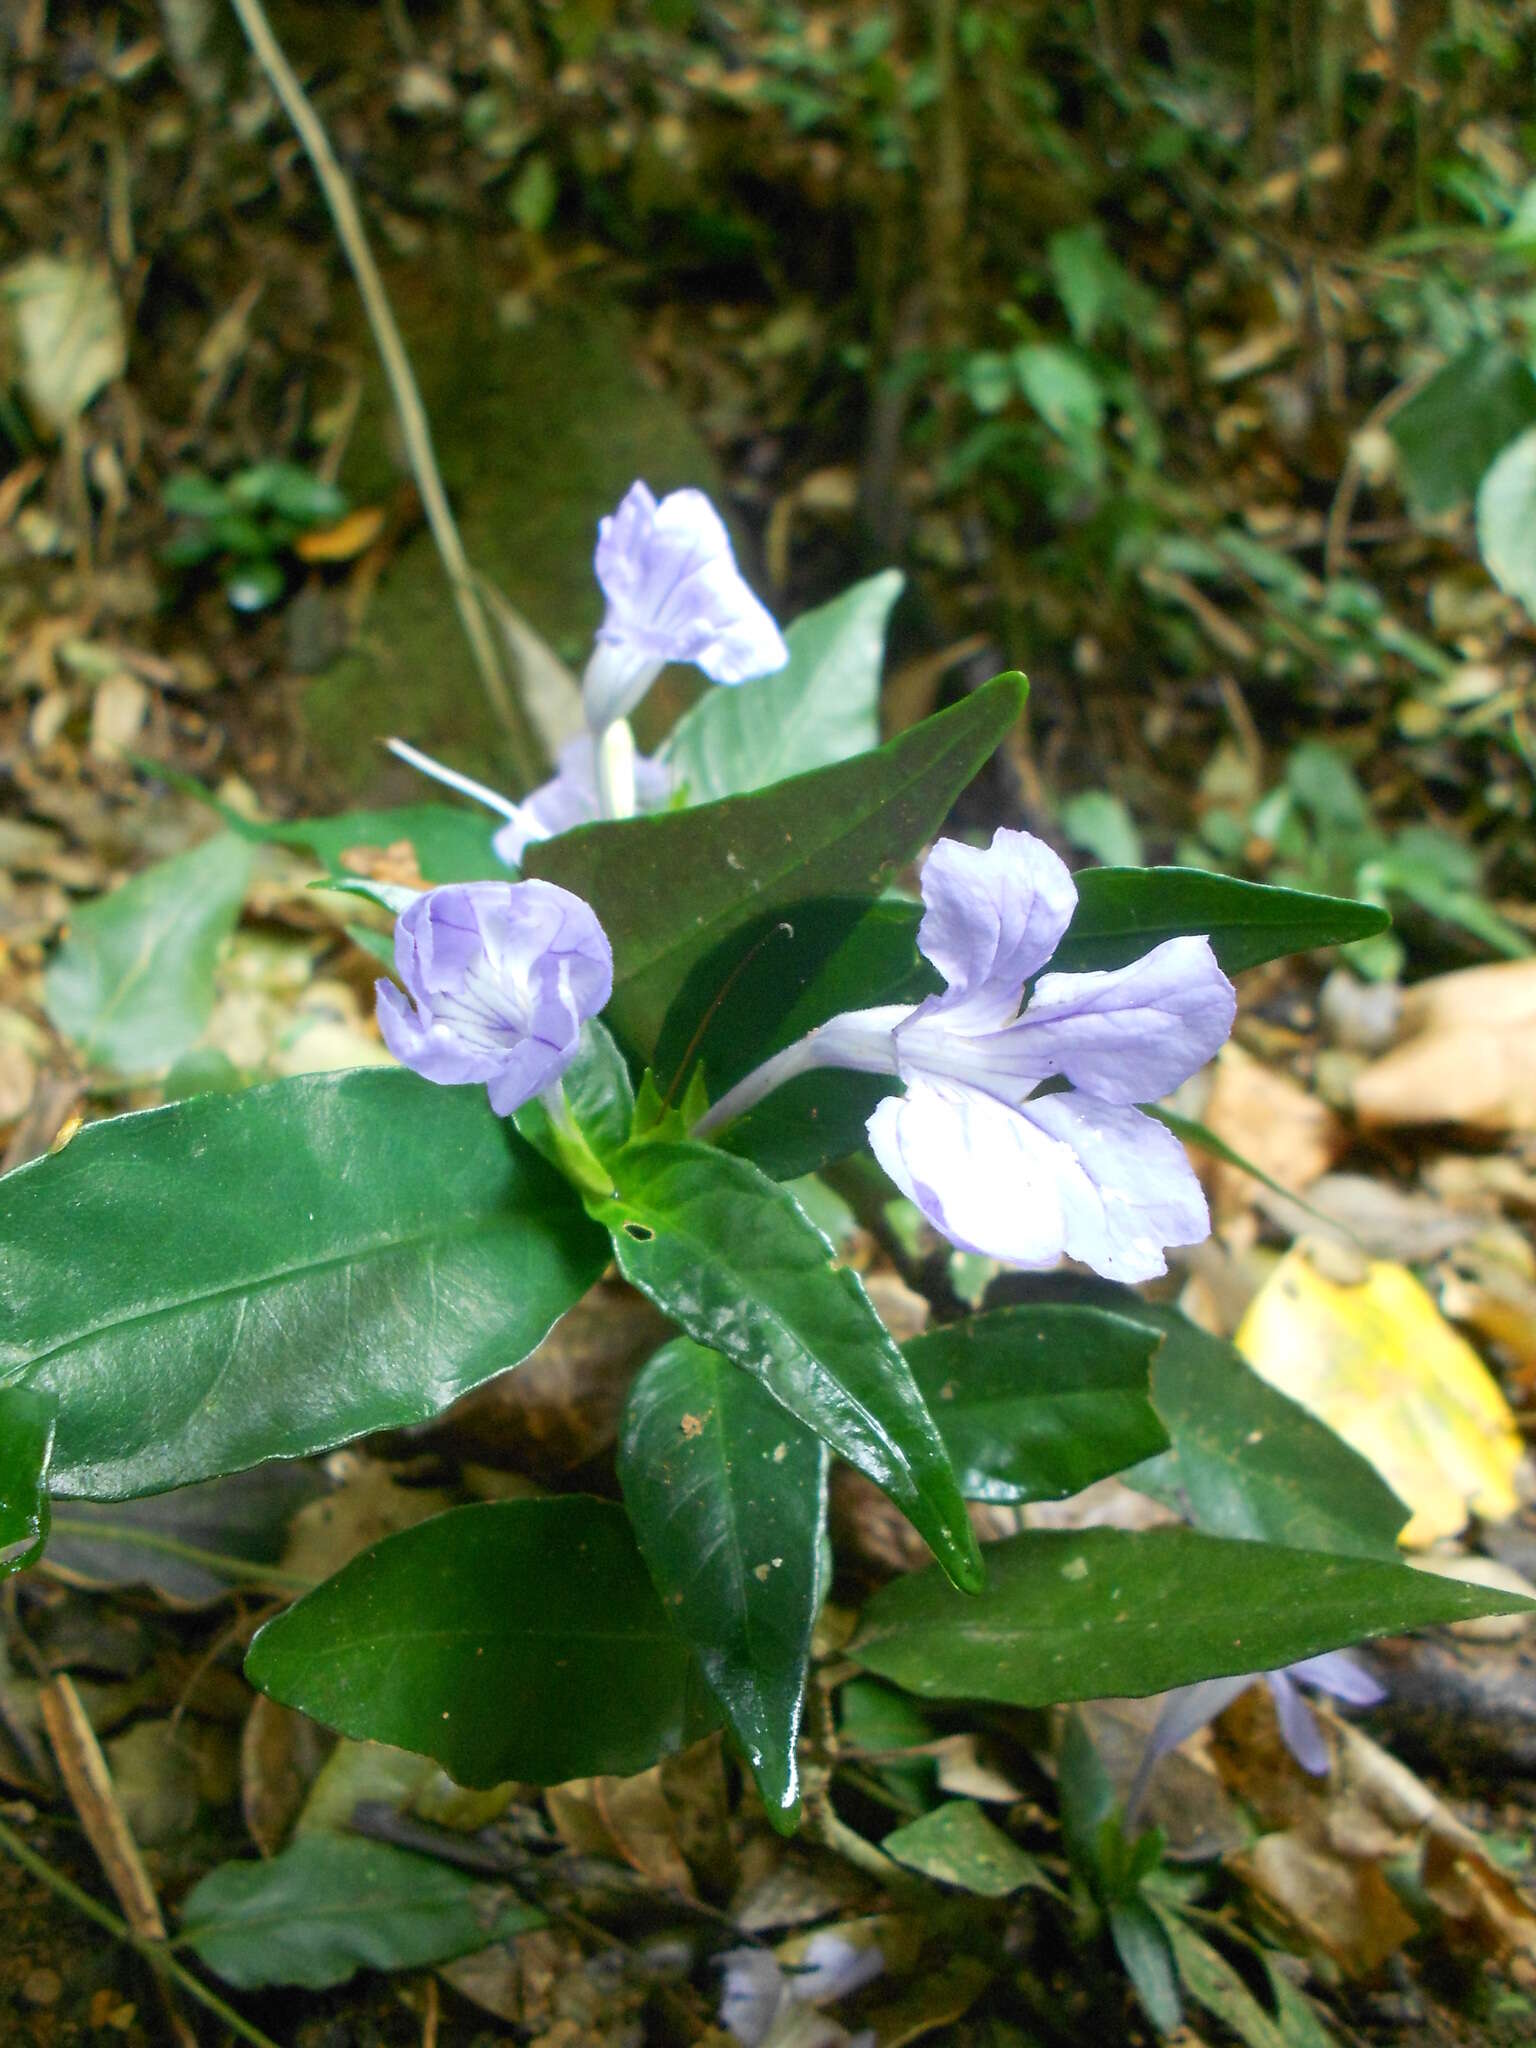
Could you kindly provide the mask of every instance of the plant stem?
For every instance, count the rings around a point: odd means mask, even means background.
[[[69,1535],[85,1541],[109,1541],[161,1554],[208,1570],[231,1580],[243,1580],[299,1593],[312,1591],[317,1581],[266,1564],[200,1548],[155,1532],[141,1530],[129,1525],[54,1515],[51,1520],[51,1533]]]
[[[276,2042],[249,2022],[173,1958],[161,1942],[137,1935],[122,1919],[52,1867],[5,1822],[0,1819],[0,1847],[54,1894],[135,1951],[157,1975],[168,1978],[253,2048],[277,2048]]]
[[[541,750],[526,713],[509,688],[441,478],[428,420],[408,355],[369,244],[353,193],[321,122],[272,31],[261,0],[229,0],[251,48],[310,159],[338,237],[353,272],[396,407],[413,474],[486,698],[506,733],[512,765],[526,788],[541,780]]]

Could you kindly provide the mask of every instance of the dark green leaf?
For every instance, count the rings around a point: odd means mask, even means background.
[[[1243,881],[1198,869],[1168,867],[1145,869],[1094,868],[1075,876],[1080,899],[1072,924],[1051,964],[1055,971],[1094,970],[1122,966],[1168,938],[1190,934],[1207,935],[1223,968],[1230,974],[1286,954],[1359,940],[1387,928],[1387,913],[1370,904]]]
[[[257,1635],[247,1658],[247,1675],[262,1691],[353,1737],[394,1744],[434,1758],[462,1785],[485,1786],[511,1779],[554,1784],[579,1776],[634,1773],[704,1732],[702,1689],[686,1643],[669,1623],[654,1593],[622,1507],[579,1494],[547,1499],[479,1504],[453,1510],[374,1545]]]
[[[130,1078],[162,1072],[203,1032],[214,1002],[214,966],[220,948],[238,918],[253,863],[249,848],[234,834],[223,834],[153,867],[77,912],[44,980],[44,1002],[50,1019],[93,1066]]]
[[[217,519],[230,511],[232,501],[224,486],[196,472],[186,472],[173,477],[167,481],[162,490],[162,503],[167,511],[177,516],[205,520]]]
[[[986,1898],[1004,1897],[1023,1888],[1054,1889],[1034,1858],[1021,1848],[972,1801],[952,1800],[885,1836],[880,1846],[888,1856],[927,1877]]]
[[[1536,421],[1536,379],[1522,360],[1500,342],[1477,341],[1452,360],[1392,416],[1387,428],[1396,446],[1411,504],[1419,516],[1434,516],[1470,499],[1497,454]]]
[[[940,1434],[899,1352],[851,1271],[836,1264],[832,1248],[790,1195],[747,1164],[701,1144],[657,1142],[637,1144],[608,1163],[616,1186],[613,1200],[592,1210],[609,1228],[624,1275],[678,1322],[690,1336],[758,1376],[776,1401],[885,1490],[916,1526],[958,1584],[979,1584],[980,1568],[975,1542]]]
[[[1222,1539],[1179,1527],[1130,1532],[1101,1528],[1080,1531],[1031,1531],[988,1546],[986,1589],[974,1600],[960,1600],[935,1569],[896,1581],[875,1595],[849,1653],[861,1664],[925,1697],[979,1697],[1032,1708],[1070,1700],[1150,1694],[1205,1678],[1270,1670],[1371,1636],[1531,1607],[1515,1595],[1443,1580],[1405,1565]]]
[[[1190,1999],[1215,2016],[1249,2048],[1287,2048],[1285,2037],[1275,2020],[1264,2011],[1232,1964],[1198,1935],[1175,1912],[1153,1908],[1170,1945],[1181,1982]]]
[[[1094,1897],[1102,1900],[1106,1893],[1104,1845],[1107,1827],[1117,1806],[1115,1790],[1081,1715],[1070,1713],[1065,1717],[1057,1771],[1058,1796],[1063,1842],[1071,1867]]]
[[[275,1463],[135,1501],[67,1503],[53,1516],[48,1548],[49,1568],[91,1586],[149,1585],[173,1603],[204,1603],[223,1597],[234,1584],[284,1584],[280,1565],[294,1514],[329,1489],[329,1482],[315,1463]]]
[[[347,499],[337,486],[298,465],[277,461],[257,463],[237,473],[227,484],[228,497],[237,504],[253,508],[265,508],[301,526],[334,523],[347,512]]]
[[[824,1445],[771,1398],[757,1379],[719,1354],[682,1337],[658,1350],[635,1381],[623,1416],[618,1470],[636,1538],[671,1620],[689,1641],[749,1763],[770,1816],[791,1824],[798,1805],[796,1750],[812,1631],[822,1590],[827,1458]]]
[[[593,905],[614,947],[616,984],[606,1021],[629,1050],[650,1061],[669,1008],[692,970],[717,947],[812,898],[877,895],[941,825],[952,803],[1017,718],[1027,689],[1022,676],[997,677],[969,698],[874,751],[748,795],[673,813],[585,827],[530,848],[525,872],[560,883]],[[696,1005],[702,1018],[719,985]]]
[[[0,1578],[34,1560],[48,1532],[47,1475],[54,1437],[57,1405],[52,1396],[16,1387],[0,1388]]]
[[[857,584],[836,599],[797,619],[786,634],[791,659],[783,670],[741,686],[709,690],[675,727],[663,752],[695,804],[749,791],[872,750],[879,742],[878,702],[887,620],[904,583],[900,572],[891,569]]]
[[[1152,1364],[1152,1403],[1173,1441],[1164,1481],[1177,1489],[1197,1526],[1213,1535],[1392,1560],[1408,1511],[1367,1460],[1301,1407],[1260,1379],[1234,1345],[1204,1332],[1172,1308],[1138,1304],[1135,1314],[1164,1333],[1164,1343]]]
[[[1156,1453],[1168,1440],[1148,1398],[1148,1366],[1160,1340],[1156,1330],[1107,1311],[1064,1306],[1006,1307],[934,1330],[904,1345],[905,1357],[949,1448],[962,1491],[971,1499],[1011,1503],[1060,1498]]]
[[[526,1355],[600,1273],[608,1252],[565,1184],[492,1112],[479,1088],[435,1088],[401,1069],[374,1069],[281,1081],[233,1095],[208,1096],[88,1126],[67,1148],[0,1181],[0,1239],[9,1247],[0,1276],[0,1379],[58,1395],[61,1414],[52,1476],[55,1493],[114,1498],[183,1484],[270,1458],[302,1455],[366,1432],[421,1420]]]
[[[422,1967],[476,1950],[544,1924],[544,1916],[504,1886],[488,1884],[425,1856],[360,1838],[315,1832],[303,1834],[272,1860],[226,1862],[200,1881],[184,1902],[182,1940],[221,1978],[244,1991],[281,1983],[318,1991],[343,1983],[364,1967],[387,1971]]]
[[[1133,1897],[1113,1903],[1108,1912],[1110,1933],[1120,1960],[1153,2027],[1163,2035],[1174,2034],[1181,2025],[1182,2015],[1172,1953],[1159,1918],[1143,1898]]]

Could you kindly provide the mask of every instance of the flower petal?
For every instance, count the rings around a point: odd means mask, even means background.
[[[580,733],[564,743],[556,758],[556,773],[509,812],[509,822],[497,830],[492,843],[497,856],[511,866],[520,866],[528,845],[556,836],[599,819],[595,741],[590,733]],[[674,778],[666,765],[654,757],[637,755],[634,762],[637,808],[642,813],[662,808],[671,796]]]
[[[1148,1741],[1146,1756],[1154,1761],[1178,1747],[1201,1728],[1208,1725],[1239,1697],[1258,1682],[1255,1674],[1239,1674],[1190,1683],[1167,1694]]]
[[[1272,1694],[1282,1737],[1286,1746],[1303,1769],[1315,1776],[1325,1775],[1329,1766],[1329,1752],[1325,1737],[1314,1715],[1286,1671],[1266,1673],[1266,1682]]]
[[[871,1150],[892,1180],[919,1207],[932,1226],[957,1247],[1025,1267],[1044,1268],[1056,1264],[1064,1252],[1062,1181],[1084,1181],[1072,1198],[1079,1204],[1089,1191],[1070,1148],[1051,1139],[995,1097],[959,1084],[918,1079],[911,1082],[903,1096],[884,1099],[867,1122]]]
[[[1071,1151],[1081,1171],[1075,1178],[1061,1175],[1059,1182],[1064,1208],[1064,1250],[1105,1278],[1130,1283],[1152,1279],[1166,1270],[1165,1247],[1200,1242],[1210,1233],[1209,1215],[1203,1191],[1178,1140],[1164,1127],[1135,1108],[1105,1104],[1073,1091],[1032,1099],[1016,1114]]]
[[[1059,1074],[1101,1101],[1119,1104],[1146,1103],[1166,1094],[1211,1058],[1230,1033],[1235,1013],[1235,992],[1204,937],[1181,937],[1164,942],[1127,967],[1106,972],[1044,975],[1038,983],[1027,1010],[1007,1034],[1028,1048],[1039,1074]]]
[[[957,994],[995,988],[1001,1011],[994,1008],[987,1022],[967,1020],[969,1029],[994,1028],[1014,1017],[1023,985],[1051,957],[1067,928],[1078,900],[1075,885],[1062,860],[1040,840],[1024,832],[999,828],[987,849],[972,848],[952,839],[937,840],[922,869],[921,886],[925,909],[917,944]]]
[[[1305,1659],[1287,1667],[1288,1676],[1328,1694],[1346,1704],[1359,1707],[1371,1707],[1387,1699],[1387,1689],[1346,1652],[1336,1651]]]
[[[783,667],[789,652],[773,619],[740,575],[726,528],[708,498],[699,490],[681,490],[656,501],[644,484],[636,482],[614,515],[601,521],[594,566],[608,603],[599,640],[628,647],[654,661],[692,661],[718,683],[738,683]]]

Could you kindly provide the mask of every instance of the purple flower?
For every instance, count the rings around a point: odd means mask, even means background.
[[[488,881],[437,887],[418,897],[398,918],[395,930],[396,966],[406,994],[384,979],[376,984],[378,1023],[386,1044],[400,1061],[430,1081],[445,1084],[487,1083],[492,1109],[507,1116],[557,1079],[574,1054],[583,1022],[601,1011],[612,990],[612,949],[594,913],[581,898],[551,883],[536,880],[517,883]]]
[[[1236,996],[1204,937],[1172,938],[1125,968],[1107,972],[1042,974],[1021,1014],[1023,987],[1047,963],[1067,929],[1078,899],[1069,872],[1051,849],[1027,833],[999,829],[986,850],[940,839],[924,866],[919,946],[949,986],[912,1010],[899,1006],[844,1013],[768,1062],[714,1105],[698,1128],[721,1125],[792,1074],[825,1064],[898,1076],[905,1093],[881,1102],[867,1124],[871,1148],[890,1177],[952,1244],[1018,1266],[1040,1269],[1072,1256],[1109,1279],[1140,1282],[1166,1271],[1165,1247],[1200,1241],[1210,1230],[1205,1198],[1180,1144],[1165,1127],[1133,1106],[1166,1095],[1212,1056],[1231,1030]],[[1036,1094],[1041,1084],[1065,1081],[1066,1089]]]
[[[1326,1773],[1330,1759],[1323,1733],[1299,1688],[1308,1686],[1353,1707],[1370,1707],[1384,1700],[1387,1691],[1346,1652],[1329,1652],[1269,1672],[1200,1681],[1168,1693],[1145,1750],[1127,1804],[1128,1818],[1138,1809],[1154,1764],[1219,1715],[1261,1678],[1271,1692],[1285,1746],[1304,1770],[1317,1777]]]
[[[517,803],[394,738],[387,743],[392,753],[425,774],[501,814],[508,821],[492,834],[493,851],[510,867],[520,867],[528,846],[598,819],[601,814],[597,784],[595,741],[585,732],[566,742],[557,753],[556,774]],[[664,808],[674,789],[673,772],[657,758],[638,755],[634,759],[635,791],[641,813]]]
[[[690,662],[718,683],[736,684],[783,667],[789,652],[774,621],[740,575],[726,528],[706,496],[696,489],[679,490],[657,501],[643,482],[635,482],[614,514],[601,519],[594,566],[608,604],[582,684],[588,727],[596,734],[632,711],[667,662]]]

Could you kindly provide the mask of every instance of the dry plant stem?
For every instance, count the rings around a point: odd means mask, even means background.
[[[0,1848],[55,1895],[134,1950],[160,1978],[169,1980],[223,2023],[235,2035],[253,2048],[278,2048],[278,2044],[250,2023],[168,1954],[165,1943],[137,1935],[125,1922],[56,1870],[4,1821],[0,1818]]]
[[[247,40],[310,159],[333,223],[354,275],[393,396],[412,469],[432,534],[450,582],[456,605],[485,695],[506,733],[514,769],[527,788],[541,778],[539,750],[523,709],[508,687],[440,475],[428,421],[412,369],[349,184],[320,121],[272,31],[260,0],[229,0]]]

